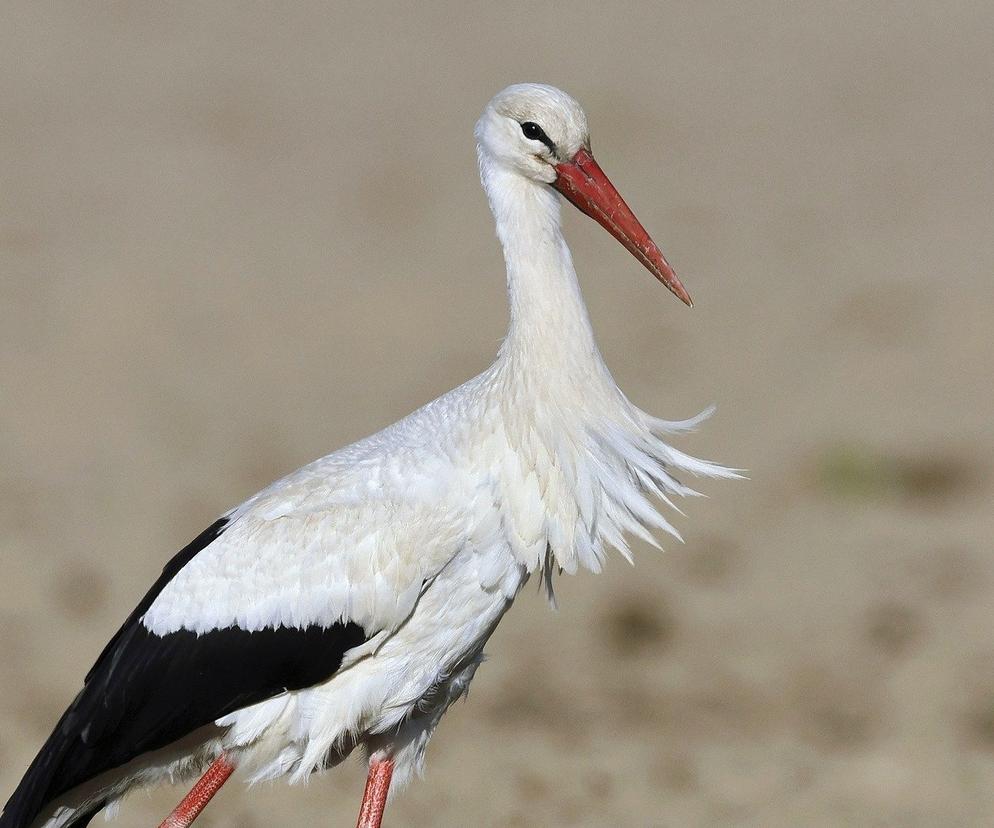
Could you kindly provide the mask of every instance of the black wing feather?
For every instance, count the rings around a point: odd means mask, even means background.
[[[346,652],[367,640],[363,628],[353,623],[338,623],[328,627],[280,628],[250,632],[234,627],[197,634],[186,629],[160,636],[152,633],[141,624],[142,617],[171,578],[223,533],[229,521],[222,517],[169,561],[159,578],[105,648],[85,679],[84,685],[33,762],[0,816],[0,828],[25,828],[48,803],[77,786],[144,753],[159,749],[231,712],[285,692],[311,686],[335,674]]]
[[[90,681],[91,676],[99,669],[114,650],[121,637],[148,611],[154,601],[172,578],[200,552],[207,548],[222,534],[229,524],[229,518],[225,516],[218,519],[176,554],[164,567],[159,576],[121,627],[109,641],[84,679],[84,684]]]

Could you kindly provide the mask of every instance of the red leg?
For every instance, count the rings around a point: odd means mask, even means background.
[[[222,753],[212,764],[181,802],[165,820],[160,824],[159,828],[188,828],[200,814],[212,798],[231,775],[235,768]]]
[[[356,828],[380,828],[394,766],[392,759],[372,759],[370,763],[366,785]]]

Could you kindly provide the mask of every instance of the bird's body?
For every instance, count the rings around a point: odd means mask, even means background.
[[[392,426],[286,476],[233,510],[178,555],[107,648],[0,819],[0,827],[85,825],[93,813],[135,787],[197,775],[217,756],[225,754],[247,782],[286,776],[295,782],[340,760],[356,747],[392,760],[400,783],[420,767],[425,746],[444,711],[469,685],[490,635],[529,576],[542,576],[550,589],[554,573],[599,569],[612,546],[628,556],[625,534],[646,537],[655,528],[676,534],[652,501],[692,493],[675,478],[677,472],[729,477],[728,470],[674,450],[662,438],[697,423],[660,421],[637,408],[619,391],[598,352],[560,225],[558,196],[542,170],[537,177],[520,173],[499,151],[506,120],[559,118],[560,145],[552,155],[573,158],[586,146],[586,123],[576,102],[551,87],[525,85],[507,90],[492,102],[477,128],[482,174],[507,260],[512,326],[491,368]]]

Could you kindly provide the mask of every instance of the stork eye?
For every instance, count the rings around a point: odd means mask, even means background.
[[[531,140],[538,140],[544,143],[550,143],[548,138],[540,126],[533,122],[525,122],[521,124],[522,131],[525,137]]]

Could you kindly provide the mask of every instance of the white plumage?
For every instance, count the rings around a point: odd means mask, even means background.
[[[638,409],[619,391],[596,346],[560,222],[557,167],[590,146],[584,114],[573,99],[552,87],[528,84],[508,88],[490,103],[476,127],[481,174],[506,258],[511,322],[496,360],[485,372],[386,429],[310,464],[273,484],[229,513],[228,528],[169,580],[141,619],[145,629],[161,637],[182,629],[203,633],[234,626],[247,631],[355,622],[371,637],[347,653],[340,669],[321,684],[276,696],[223,716],[206,740],[181,752],[148,754],[127,771],[72,792],[54,825],[66,824],[86,800],[120,796],[134,785],[190,776],[223,749],[247,781],[287,776],[295,782],[347,755],[355,745],[393,757],[400,785],[420,767],[427,742],[445,709],[467,689],[489,636],[530,575],[543,576],[550,590],[554,573],[601,570],[610,548],[630,559],[626,534],[650,541],[656,529],[680,537],[657,504],[695,493],[676,479],[679,473],[732,478],[735,472],[672,449],[663,439],[696,426],[709,412],[682,422],[662,421]],[[528,122],[542,125],[549,147],[521,133]]]

